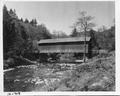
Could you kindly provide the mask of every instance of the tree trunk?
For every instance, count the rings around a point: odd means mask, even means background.
[[[85,33],[84,40],[85,38],[84,43],[84,49],[85,47],[84,51],[84,55],[83,58],[85,63],[86,61],[86,27],[85,29]]]

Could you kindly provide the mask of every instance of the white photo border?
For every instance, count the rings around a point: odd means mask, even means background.
[[[89,92],[77,92],[79,91],[75,92],[20,92],[21,95],[25,95],[29,96],[34,95],[43,95],[41,96],[50,95],[48,96],[53,95],[120,95],[120,63],[119,65],[120,61],[119,63],[120,57],[120,43],[119,45],[120,39],[120,0],[75,0],[76,1],[115,1],[115,17],[116,31],[115,29],[116,33],[115,31],[116,38],[115,36],[116,40],[116,52],[115,50],[116,57],[115,55],[116,63],[116,89],[115,93],[114,91],[110,92],[112,91],[105,92],[107,91],[104,91],[100,92],[102,91],[94,92],[95,91]],[[0,45],[1,43],[0,50],[0,77],[1,75],[0,80],[1,82],[0,83],[1,87],[0,85],[0,92],[1,96],[5,96],[9,94],[7,93],[13,93],[11,92],[4,92],[4,87],[3,83],[4,85],[3,70],[3,36],[2,38],[3,34],[3,27],[2,29],[3,25],[2,23],[3,14],[2,10],[5,0],[1,0],[3,1],[0,2],[0,22],[1,20],[0,25]],[[14,2],[20,1],[24,1],[28,2],[35,1],[33,2],[39,1],[43,1],[43,0],[7,0],[5,1],[16,1]],[[74,1],[74,0],[51,0],[53,1]],[[50,0],[44,0],[45,1],[47,2],[48,1],[52,1]]]

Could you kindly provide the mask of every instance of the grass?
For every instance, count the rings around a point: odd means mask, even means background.
[[[66,80],[66,85],[74,91],[114,91],[115,85],[115,57],[110,55],[105,58],[101,57],[103,58],[94,59],[86,63],[79,65],[75,68],[78,68],[72,72],[72,73],[71,80],[70,78],[67,82]]]

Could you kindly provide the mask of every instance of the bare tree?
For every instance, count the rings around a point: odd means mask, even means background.
[[[64,38],[68,37],[66,33],[62,31],[58,31],[54,30],[52,36],[54,38]]]
[[[107,27],[104,25],[102,26],[99,28],[98,27],[98,32],[103,32],[107,30]]]
[[[88,13],[84,11],[80,12],[79,13],[80,17],[78,19],[76,23],[76,26],[80,31],[85,33],[84,36],[85,34],[84,38],[85,37],[84,45],[85,47],[84,54],[83,58],[84,56],[84,63],[86,60],[86,32],[92,29],[95,25],[95,24],[91,21],[95,18],[86,14]]]

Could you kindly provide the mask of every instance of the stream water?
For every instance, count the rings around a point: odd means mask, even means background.
[[[26,66],[21,66],[14,68],[5,70],[4,73],[4,91],[44,91],[53,90],[49,88],[52,87],[54,87],[56,83],[56,86],[58,86],[59,82],[65,78],[68,78],[71,74],[72,68],[74,67],[71,67],[67,68],[66,65],[59,66],[59,64],[57,67],[53,68],[44,67],[40,67],[37,65],[30,65]]]

